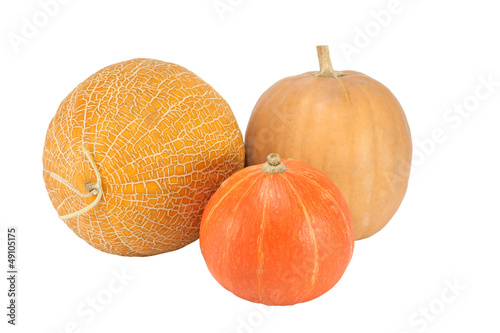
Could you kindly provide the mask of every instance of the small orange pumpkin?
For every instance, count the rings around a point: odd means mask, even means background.
[[[280,160],[278,154],[270,154],[265,164],[248,167],[236,173],[225,181],[209,201],[203,215],[200,230],[200,248],[210,272],[223,287],[244,299],[269,305],[290,305],[311,300],[325,293],[335,285],[343,274],[352,256],[354,241],[352,220],[346,202],[333,182],[317,170],[305,164],[289,159]]]

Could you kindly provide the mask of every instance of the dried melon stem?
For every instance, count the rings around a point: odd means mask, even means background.
[[[81,215],[88,211],[97,205],[102,197],[103,193],[102,186],[101,177],[96,165],[92,157],[84,145],[81,147],[92,166],[96,175],[97,181],[96,183],[85,184],[85,188],[90,192],[88,193],[82,193],[74,186],[68,181],[64,179],[58,175],[50,171],[50,176],[59,182],[63,184],[69,188],[77,194],[82,197],[88,197],[92,195],[98,195],[93,202],[87,206],[75,212],[65,215],[59,216],[60,219],[65,220]]]

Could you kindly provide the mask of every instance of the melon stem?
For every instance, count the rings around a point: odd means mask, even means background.
[[[263,165],[261,169],[262,171],[270,174],[281,173],[282,173],[287,170],[286,166],[280,161],[280,157],[277,153],[272,153],[267,156],[267,162]]]
[[[82,215],[97,205],[102,197],[103,193],[101,177],[97,167],[92,157],[88,151],[85,146],[81,146],[84,153],[91,164],[94,171],[96,175],[97,181],[96,183],[91,183],[85,184],[85,188],[90,192],[88,193],[82,193],[74,186],[68,181],[64,179],[58,175],[50,171],[50,176],[61,183],[69,188],[78,195],[82,197],[88,197],[92,195],[98,195],[93,202],[85,207],[75,212],[65,215],[59,216],[60,219],[65,220]]]

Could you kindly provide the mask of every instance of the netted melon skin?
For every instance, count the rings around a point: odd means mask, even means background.
[[[101,176],[103,195],[97,206],[83,214],[64,221],[80,237],[101,251],[124,256],[149,256],[178,249],[196,240],[199,235],[199,226],[204,208],[211,196],[225,179],[244,166],[244,147],[242,135],[229,105],[213,88],[193,73],[179,65],[151,59],[134,59],[106,67],[79,84],[62,102],[47,131],[43,155],[43,177],[51,201],[60,216],[72,213],[92,203],[96,196],[83,198],[50,175],[56,174],[84,193],[89,193],[84,184],[96,182],[96,175],[81,147],[85,146],[94,160]]]

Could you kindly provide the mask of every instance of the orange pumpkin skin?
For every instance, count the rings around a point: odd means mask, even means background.
[[[253,165],[265,162],[268,151],[275,151],[284,158],[291,158],[315,167],[334,181],[348,203],[353,220],[356,239],[363,239],[371,236],[383,228],[397,211],[404,197],[408,184],[412,155],[412,147],[410,130],[402,107],[391,91],[379,82],[361,73],[353,71],[343,71],[330,75],[322,76],[317,72],[309,72],[280,80],[263,93],[253,110],[245,135],[246,151],[246,165]]]
[[[288,169],[282,173],[269,174],[262,170],[263,165],[250,166],[236,173],[224,182],[210,200],[204,212],[200,230],[200,247],[208,268],[216,280],[225,288],[243,299],[269,305],[290,305],[311,300],[325,293],[335,285],[343,274],[352,256],[354,243],[353,226],[347,204],[333,182],[314,168],[293,160],[285,159],[281,161]]]
[[[196,240],[199,235],[199,226],[203,210],[210,197],[224,180],[244,166],[244,148],[242,136],[230,107],[214,89],[193,73],[179,65],[151,59],[134,59],[106,67],[88,78],[75,88],[62,102],[48,129],[43,153],[44,181],[51,200],[59,215],[72,213],[90,204],[96,196],[82,197],[50,175],[55,173],[83,193],[87,193],[86,185],[96,182],[96,175],[80,146],[85,146],[93,158],[101,175],[103,195],[97,206],[82,215],[65,220],[66,224],[80,237],[101,251],[124,256],[149,256],[178,249]]]

